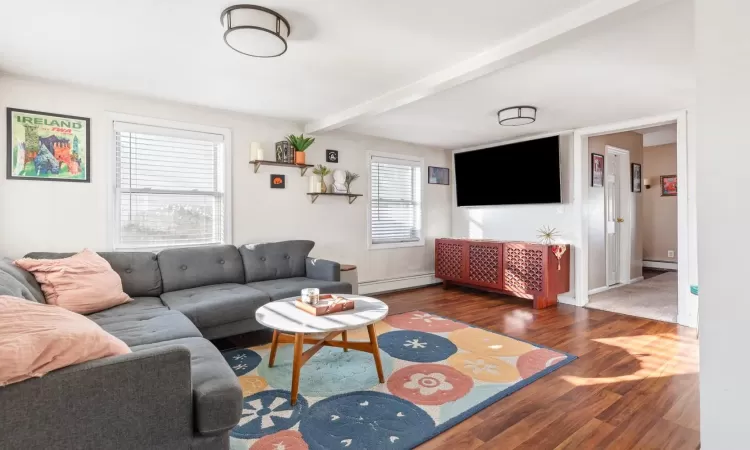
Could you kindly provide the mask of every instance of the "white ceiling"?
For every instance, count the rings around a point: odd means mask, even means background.
[[[292,26],[288,52],[280,58],[260,59],[240,55],[223,44],[219,14],[232,2],[212,0],[46,0],[20,1],[0,0],[0,71],[31,76],[205,106],[288,119],[306,123],[330,117],[415,82],[562,17],[597,4],[657,3],[664,0],[466,0],[462,2],[439,0],[266,0],[260,3],[286,15]],[[524,62],[372,117],[361,117],[344,130],[449,148],[494,141],[513,136],[624,119],[686,107],[693,95],[692,50],[692,1],[676,1],[625,21],[602,20],[543,48],[544,52]],[[539,121],[534,125],[517,129],[500,128],[494,115],[497,109],[519,103],[539,106]]]
[[[602,24],[585,36],[528,61],[386,113],[345,127],[350,131],[446,148],[460,148],[523,136],[596,125],[661,114],[689,107],[694,99],[692,4],[688,1],[678,1],[664,5],[624,22]],[[538,120],[535,124],[519,127],[502,127],[498,125],[496,113],[501,108],[526,104],[538,106]]]

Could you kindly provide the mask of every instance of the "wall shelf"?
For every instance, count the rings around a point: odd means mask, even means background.
[[[313,165],[307,164],[284,163],[280,162],[263,160],[254,160],[249,163],[254,165],[254,173],[256,173],[261,165],[277,166],[288,167],[292,167],[299,168],[301,172],[301,176],[304,176],[308,168],[313,167]]]
[[[357,198],[362,196],[364,194],[358,194],[336,193],[309,193],[306,195],[310,196],[312,204],[313,202],[314,204],[318,197],[322,195],[325,196],[339,196],[348,197],[349,204],[352,204]]]

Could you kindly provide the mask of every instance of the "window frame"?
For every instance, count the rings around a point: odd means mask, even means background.
[[[232,154],[232,134],[230,129],[134,115],[117,113],[109,113],[107,119],[109,134],[109,151],[107,164],[109,168],[108,175],[109,179],[108,200],[107,240],[111,250],[120,251],[149,251],[156,252],[169,248],[179,248],[229,244],[233,244],[232,225],[232,169],[233,165]],[[119,200],[117,184],[117,158],[115,122],[124,122],[139,126],[166,128],[191,133],[204,133],[220,135],[223,137],[223,171],[222,175],[223,179],[223,242],[215,244],[155,245],[134,247],[120,244],[120,231]]]
[[[425,247],[425,200],[426,186],[425,163],[424,158],[405,154],[398,154],[374,151],[367,151],[367,205],[366,209],[367,231],[366,235],[367,243],[367,249],[372,250],[417,247]],[[379,157],[405,161],[413,163],[420,167],[420,173],[419,177],[420,191],[419,207],[421,220],[420,219],[419,237],[419,241],[384,243],[372,243],[372,201],[373,197],[372,186],[372,161],[373,157]]]

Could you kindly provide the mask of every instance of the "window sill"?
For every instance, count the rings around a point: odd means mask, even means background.
[[[385,243],[377,244],[369,243],[368,248],[370,250],[392,249],[397,248],[420,247],[426,246],[424,240],[418,240],[420,241],[407,242]]]

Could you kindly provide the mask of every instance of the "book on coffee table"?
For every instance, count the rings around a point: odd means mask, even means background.
[[[324,294],[319,296],[319,302],[315,305],[308,304],[301,301],[301,298],[297,298],[295,302],[294,301],[296,307],[313,315],[318,316],[354,309],[354,301],[335,294]]]

